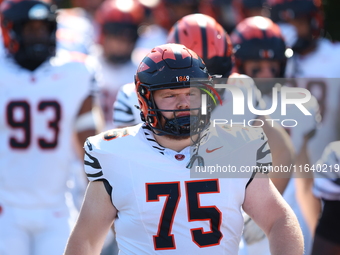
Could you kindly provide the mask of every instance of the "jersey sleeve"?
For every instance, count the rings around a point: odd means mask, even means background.
[[[139,105],[136,92],[135,91],[135,86],[132,82],[121,87],[117,95],[116,100],[114,104],[113,117],[114,127],[123,127],[128,126],[135,125],[141,122],[140,115],[140,111],[134,105]]]
[[[87,139],[84,145],[84,153],[85,151],[84,160],[84,166],[85,172],[89,181],[94,181],[98,180],[105,179],[99,159],[97,154],[94,148],[94,144],[90,142],[92,141],[90,137],[89,139]]]

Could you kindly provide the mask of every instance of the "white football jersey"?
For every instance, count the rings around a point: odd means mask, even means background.
[[[243,227],[243,220],[241,209],[245,196],[245,191],[253,173],[247,172],[247,178],[204,178],[194,179],[190,178],[190,170],[186,167],[190,161],[190,146],[178,152],[163,147],[156,142],[152,133],[147,126],[141,124],[136,126],[113,130],[89,138],[85,145],[85,171],[90,181],[106,179],[112,188],[110,193],[113,205],[118,209],[118,216],[114,223],[120,254],[237,254]],[[260,130],[248,130],[241,128],[235,131],[220,127],[216,127],[217,133],[224,136],[226,140],[218,140],[226,147],[219,150],[204,146],[215,146],[216,138],[211,131],[212,144],[205,140],[201,146],[199,154],[204,157],[225,149],[231,155],[238,156],[234,162],[238,167],[244,163],[244,155],[248,155],[252,165],[258,163],[257,154],[268,143]],[[270,153],[266,153],[266,160],[271,160]],[[259,161],[264,160],[261,156]]]
[[[340,200],[340,141],[336,141],[329,144],[326,148],[320,160],[316,164],[313,169],[315,179],[314,180],[314,187],[313,192],[315,196],[319,198],[323,198],[329,200]]]
[[[340,92],[340,68],[338,64],[338,60],[340,56],[340,43],[333,43],[326,39],[320,39],[317,43],[317,47],[315,51],[305,56],[299,56],[297,55],[288,61],[286,77],[291,78],[295,78],[292,85],[308,89],[315,97],[318,101],[322,118],[322,122],[318,131],[309,144],[309,149],[312,163],[314,163],[320,158],[323,151],[327,144],[336,140],[337,138],[337,124],[340,106],[339,104]]]
[[[106,126],[105,130],[111,129],[115,126],[117,126],[113,121],[113,113],[114,103],[116,99],[118,92],[123,85],[132,82],[136,73],[137,67],[131,60],[126,63],[121,65],[113,65],[107,62],[101,54],[98,58],[101,68],[101,76],[102,82],[100,88],[100,103],[102,107],[105,119]]]
[[[33,208],[45,207],[64,204],[65,200],[66,182],[69,176],[70,164],[74,157],[72,137],[74,133],[74,126],[77,115],[84,100],[91,94],[95,84],[93,73],[83,62],[66,62],[56,57],[44,63],[33,72],[22,68],[9,58],[0,58],[0,65],[0,122],[0,160],[2,167],[0,171],[0,200],[13,205]]]

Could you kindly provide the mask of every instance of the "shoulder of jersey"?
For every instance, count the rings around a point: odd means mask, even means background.
[[[135,136],[136,136],[140,129],[143,124],[140,124],[135,126],[123,128],[114,129],[106,131],[94,136],[88,138],[84,145],[85,150],[90,152],[94,151],[104,153],[112,153],[112,150],[114,147],[117,152],[124,147],[131,147],[130,139]]]

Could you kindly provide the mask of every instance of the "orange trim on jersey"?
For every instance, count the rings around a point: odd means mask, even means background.
[[[125,129],[116,129],[110,130],[104,133],[103,135],[103,139],[106,141],[110,141],[120,137],[124,137],[130,135],[127,128],[123,128]]]

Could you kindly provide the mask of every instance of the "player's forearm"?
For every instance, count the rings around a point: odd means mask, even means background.
[[[286,254],[295,255],[302,255],[304,250],[304,245],[302,232],[295,215],[291,216],[288,216],[279,220],[277,220],[270,230],[268,237],[270,244],[271,255],[288,255]]]
[[[99,255],[101,251],[101,246],[97,245],[93,245],[89,240],[84,239],[78,235],[74,233],[72,233],[68,242],[64,255]]]

